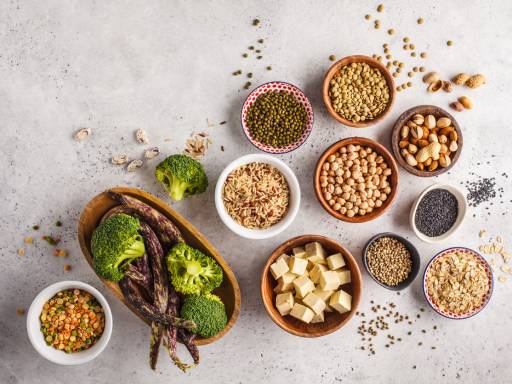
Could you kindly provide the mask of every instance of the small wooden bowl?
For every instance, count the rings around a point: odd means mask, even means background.
[[[393,152],[396,159],[401,166],[410,173],[420,177],[430,177],[437,176],[446,172],[452,168],[459,158],[463,145],[463,138],[461,129],[458,123],[452,115],[443,109],[439,107],[431,105],[420,105],[406,110],[397,120],[392,131],[392,135],[391,139]],[[421,114],[425,116],[430,114],[435,116],[436,120],[442,117],[446,117],[450,119],[458,135],[458,148],[454,155],[451,158],[451,163],[447,168],[438,167],[434,172],[426,171],[422,171],[408,164],[402,156],[400,152],[399,141],[400,143],[400,132],[402,128],[415,114]]]
[[[314,181],[315,192],[318,199],[323,208],[332,216],[340,220],[353,223],[360,223],[370,221],[375,219],[382,215],[391,205],[395,198],[398,190],[398,184],[399,178],[397,165],[393,157],[385,147],[376,141],[367,138],[357,137],[352,137],[336,142],[327,149],[318,160],[315,172]],[[331,208],[331,207],[325,199],[322,192],[320,184],[320,177],[322,169],[322,164],[326,161],[327,157],[340,149],[340,148],[349,144],[366,146],[370,147],[383,157],[385,161],[391,169],[390,181],[391,193],[381,207],[373,210],[371,213],[360,216],[348,217]]]
[[[194,342],[198,345],[204,345],[209,344],[223,337],[231,328],[237,320],[240,310],[240,290],[235,275],[227,263],[213,246],[192,224],[161,200],[146,192],[135,188],[123,187],[117,187],[109,190],[119,193],[125,194],[138,199],[167,216],[180,230],[187,244],[198,249],[207,255],[213,257],[223,269],[224,279],[221,285],[212,292],[220,297],[225,305],[228,321],[224,329],[215,336],[208,338],[197,337]],[[105,191],[94,197],[84,208],[80,216],[78,226],[78,238],[81,249],[86,260],[92,268],[93,257],[90,247],[90,242],[93,231],[98,225],[103,215],[119,204],[111,199]],[[108,281],[97,275],[109,290],[133,312],[149,325],[151,324],[137,312],[125,299],[117,283]]]
[[[325,75],[322,88],[322,92],[324,103],[330,115],[339,122],[347,126],[358,128],[364,128],[375,124],[383,120],[386,115],[390,112],[396,98],[396,93],[394,81],[392,76],[385,66],[378,61],[370,57],[362,55],[353,55],[344,58],[338,61],[331,66]],[[329,82],[340,69],[341,68],[352,63],[365,63],[374,68],[378,69],[384,77],[389,88],[390,98],[389,102],[385,110],[378,116],[374,119],[361,122],[354,122],[340,116],[333,108],[329,94]]]
[[[355,259],[349,251],[332,239],[323,236],[315,235],[303,235],[290,239],[276,248],[267,261],[262,272],[261,285],[261,295],[266,311],[274,322],[285,331],[297,336],[306,337],[318,337],[327,335],[339,329],[349,321],[356,311],[361,298],[362,284],[361,272]],[[274,303],[276,295],[273,290],[277,283],[270,272],[270,265],[280,256],[284,253],[290,254],[294,247],[303,246],[308,243],[317,241],[327,250],[328,254],[341,253],[343,256],[351,273],[351,283],[342,286],[342,289],[352,296],[352,306],[351,311],[343,314],[334,311],[329,313],[325,312],[325,319],[323,323],[318,323],[308,324],[300,321],[290,316],[282,316],[276,308]]]

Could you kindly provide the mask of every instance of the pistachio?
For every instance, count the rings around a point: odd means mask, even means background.
[[[453,77],[452,79],[453,83],[457,85],[464,85],[466,82],[470,77],[471,76],[465,73],[460,73]]]
[[[416,127],[411,129],[411,134],[414,138],[419,139],[421,139],[423,136],[423,131],[422,127],[416,126]]]
[[[439,118],[436,124],[437,127],[441,128],[445,128],[451,125],[451,119],[450,119],[446,117],[443,117]]]
[[[401,130],[401,138],[404,139],[409,135],[409,127],[408,125],[404,125]]]
[[[456,101],[451,103],[450,102],[450,107],[454,110],[458,112],[461,112],[464,108],[464,107],[460,102]]]
[[[444,168],[450,166],[451,162],[451,160],[449,156],[445,154],[444,154],[439,157],[439,165]]]
[[[434,93],[438,91],[442,88],[443,84],[443,81],[441,80],[437,80],[437,81],[430,83],[426,90],[429,92]]]
[[[423,78],[423,82],[429,84],[431,84],[440,80],[440,77],[438,73],[436,72],[429,72],[431,73],[427,73]]]
[[[464,83],[470,88],[477,88],[486,83],[486,79],[484,75],[480,74],[477,74],[472,76]]]
[[[428,139],[429,142],[438,142],[438,136],[436,134],[432,133],[433,134],[429,134]]]
[[[408,165],[413,166],[413,167],[418,165],[418,163],[414,156],[410,154],[407,154],[405,158]]]
[[[425,126],[429,129],[433,129],[435,126],[436,128],[436,120],[434,116],[432,115],[428,115],[425,120]]]
[[[420,114],[415,114],[412,119],[412,123],[413,122],[418,125],[423,125],[424,121],[424,116]]]
[[[473,104],[470,98],[466,96],[462,96],[458,98],[458,102],[460,102],[464,108],[468,109],[472,109],[473,108]]]
[[[456,152],[458,148],[458,145],[456,141],[451,141],[449,146],[449,150],[452,152]]]

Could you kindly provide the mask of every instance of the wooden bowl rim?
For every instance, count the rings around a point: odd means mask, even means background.
[[[99,193],[89,200],[82,210],[78,222],[77,231],[77,235],[83,255],[89,265],[95,274],[105,286],[109,287],[112,293],[138,317],[142,320],[147,323],[145,319],[140,316],[124,301],[121,293],[115,290],[116,283],[111,282],[96,274],[92,266],[92,255],[87,244],[83,227],[85,220],[84,216],[88,208],[95,205],[97,201],[103,198],[107,191],[113,191],[119,193],[126,194],[139,199],[156,209],[174,222],[178,222],[182,225],[186,223],[187,229],[197,241],[203,244],[209,251],[222,268],[225,276],[233,287],[234,296],[233,312],[226,325],[223,330],[214,336],[207,338],[197,337],[195,340],[196,345],[206,345],[215,342],[224,336],[233,327],[239,316],[241,298],[239,285],[235,275],[228,263],[220,254],[217,250],[196,227],[162,200],[148,192],[137,188],[122,186],[116,186],[105,190]],[[160,207],[164,207],[163,211]]]
[[[350,55],[339,60],[332,64],[325,74],[322,86],[322,95],[325,107],[330,115],[341,124],[355,128],[365,128],[378,123],[384,119],[390,112],[394,104],[396,97],[396,92],[394,80],[387,68],[380,62],[366,55]],[[380,70],[385,79],[390,91],[390,100],[385,110],[378,116],[374,119],[363,122],[354,122],[344,118],[334,111],[328,93],[330,81],[336,72],[342,67],[354,62],[365,63]]]
[[[363,285],[361,272],[357,261],[348,249],[333,239],[321,235],[307,234],[297,236],[286,241],[278,246],[271,254],[264,265],[260,282],[260,293],[265,309],[267,313],[275,324],[285,331],[293,335],[302,337],[311,338],[326,336],[338,330],[351,320],[356,311],[361,299]],[[268,302],[265,293],[266,282],[269,273],[270,265],[282,254],[301,243],[305,244],[314,241],[318,241],[324,246],[328,243],[330,248],[340,250],[345,258],[350,258],[356,269],[349,268],[352,276],[357,275],[359,294],[352,297],[352,306],[351,310],[345,318],[330,328],[316,334],[297,331],[288,326],[288,319],[278,313],[274,306],[273,302]],[[273,293],[271,298],[275,298],[275,293]],[[354,278],[350,284],[354,284]],[[353,290],[356,290],[354,285]]]
[[[458,122],[452,115],[443,108],[433,105],[419,105],[408,109],[401,114],[396,121],[393,127],[391,137],[393,154],[400,166],[413,175],[421,177],[431,177],[440,175],[450,170],[459,159],[463,145],[463,138],[462,131]],[[401,129],[413,115],[419,113],[425,115],[424,111],[431,108],[439,110],[440,114],[451,119],[453,126],[457,132],[458,136],[458,148],[453,157],[449,166],[445,168],[439,168],[433,172],[423,171],[409,165],[403,158],[400,153],[399,142],[398,138]]]
[[[394,158],[388,150],[381,144],[374,140],[361,137],[351,137],[340,140],[329,146],[323,153],[317,163],[315,171],[314,182],[315,193],[322,207],[332,216],[343,221],[353,223],[359,223],[371,221],[379,217],[389,209],[394,201],[398,192],[399,178],[398,167]],[[349,144],[353,144],[366,145],[379,152],[385,159],[388,165],[396,176],[396,184],[392,186],[391,194],[380,208],[370,213],[363,216],[355,216],[351,218],[333,210],[325,200],[322,194],[319,180],[322,166],[328,156],[339,148]]]

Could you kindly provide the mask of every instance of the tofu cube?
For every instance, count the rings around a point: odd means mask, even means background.
[[[320,272],[327,271],[327,267],[325,265],[319,264],[314,264],[314,267],[310,270],[309,274],[310,278],[313,282],[313,283],[318,284],[320,276]]]
[[[279,280],[278,284],[274,289],[273,291],[276,293],[280,293],[292,291],[294,287],[292,282],[289,283],[285,283],[281,280]]]
[[[295,289],[297,297],[302,298],[304,298],[308,293],[312,292],[315,288],[315,286],[313,282],[306,276],[300,276],[293,281],[293,285]]]
[[[293,273],[297,275],[304,275],[305,272],[308,264],[308,261],[305,259],[299,258],[295,256],[291,256],[293,257],[290,257],[289,265],[289,269],[291,273]]]
[[[276,280],[280,277],[285,273],[289,271],[289,268],[287,263],[282,256],[279,259],[270,266],[270,270],[273,276]]]
[[[351,306],[352,296],[342,290],[340,290],[336,292],[331,296],[329,303],[330,306],[337,311],[342,314],[350,311],[351,310]]]
[[[301,304],[295,303],[290,313],[291,316],[306,323],[310,323],[314,316],[314,312],[309,308]]]
[[[306,253],[304,248],[302,247],[296,247],[294,248],[293,249],[293,254],[295,257],[302,258],[306,258]]]
[[[335,291],[324,291],[321,287],[317,286],[317,288],[312,292],[321,299],[327,304],[328,303],[330,298],[334,292]]]
[[[285,284],[291,284],[296,277],[297,279],[297,275],[294,275],[296,274],[289,272],[287,272],[281,276],[278,280],[278,283],[282,281],[284,285]]]
[[[315,264],[326,264],[325,258],[326,254],[326,253],[321,244],[317,242],[312,242],[314,243],[310,243],[305,246],[306,256],[308,260]]]
[[[330,313],[334,311],[333,310],[330,306],[326,304],[326,308],[325,308],[324,312]]]
[[[279,312],[282,316],[288,315],[291,311],[295,303],[293,295],[290,291],[285,293],[277,294],[276,299],[276,307]]]
[[[312,320],[311,319],[311,323],[319,323],[324,322],[324,312],[323,312],[319,314],[315,314]]]
[[[343,285],[351,282],[351,275],[350,270],[342,270],[340,271],[335,271],[337,272],[340,283],[340,285]]]
[[[276,261],[280,260],[278,259],[282,259],[288,264],[289,264],[290,256],[286,254],[282,254],[281,257],[280,255]]]
[[[344,259],[341,253],[338,253],[327,257],[327,263],[330,270],[336,270],[343,267],[346,264]]]
[[[333,271],[322,271],[321,273],[320,271],[319,283],[322,290],[326,291],[335,290],[339,287],[340,283],[339,278],[337,272]]]
[[[312,292],[311,292],[303,298],[303,303],[313,310],[314,313],[317,314],[323,313],[324,310],[326,306],[326,303]]]

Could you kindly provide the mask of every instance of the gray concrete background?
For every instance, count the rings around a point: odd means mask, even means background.
[[[334,383],[486,382],[507,383],[511,375],[510,354],[512,346],[510,292],[512,282],[497,284],[489,308],[469,321],[446,321],[427,309],[413,327],[414,335],[388,350],[383,337],[376,342],[377,355],[370,357],[359,349],[356,319],[334,335],[314,340],[299,339],[283,332],[266,315],[259,296],[260,269],[271,251],[286,239],[304,233],[328,235],[344,244],[359,259],[366,240],[380,231],[395,231],[414,241],[421,254],[423,266],[437,252],[452,245],[478,246],[478,229],[483,228],[510,241],[511,181],[499,175],[510,171],[512,139],[510,131],[512,32],[512,4],[507,1],[388,1],[379,32],[362,17],[369,12],[375,17],[375,1],[265,1],[245,2],[223,1],[1,1],[0,5],[0,193],[1,197],[0,238],[2,273],[0,280],[0,383],[262,383]],[[205,194],[173,205],[206,235],[233,267],[242,288],[242,313],[234,329],[219,342],[201,349],[202,365],[185,375],[172,366],[162,350],[156,374],[147,367],[149,329],[103,288],[115,317],[113,336],[105,352],[89,365],[62,368],[46,361],[33,350],[26,336],[25,319],[15,315],[18,307],[28,308],[33,297],[46,285],[64,279],[77,279],[104,288],[81,256],[75,232],[80,210],[92,196],[113,185],[128,185],[142,188],[170,202],[152,176],[156,160],[131,175],[109,163],[110,155],[125,150],[132,158],[141,156],[145,147],[134,143],[133,131],[145,127],[152,143],[168,154],[183,150],[186,138],[194,131],[207,131],[215,142],[203,161],[212,185]],[[434,180],[416,178],[400,169],[400,193],[391,210],[379,220],[356,226],[336,221],[324,212],[314,196],[312,174],[317,158],[328,145],[341,138],[358,135],[374,138],[389,146],[389,133],[400,112],[414,105],[432,103],[442,107],[467,91],[458,87],[452,94],[427,94],[416,75],[413,88],[400,94],[391,115],[377,126],[362,130],[343,128],[327,115],[321,100],[320,85],[330,54],[344,55],[381,53],[383,42],[391,43],[395,56],[413,66],[423,63],[447,78],[460,71],[485,73],[489,83],[483,88],[467,92],[475,104],[474,110],[456,114],[464,133],[464,150],[454,170]],[[240,239],[221,224],[214,207],[213,192],[217,176],[229,161],[257,150],[244,139],[239,127],[239,109],[248,92],[241,89],[247,79],[230,75],[237,69],[254,72],[253,85],[272,80],[286,80],[302,88],[311,99],[315,113],[315,129],[305,145],[291,154],[278,156],[292,166],[302,186],[302,207],[294,223],[282,234],[265,242]],[[416,239],[408,226],[408,213],[414,197],[433,181],[459,183],[477,178],[469,173],[496,177],[497,184],[505,189],[503,201],[472,208],[457,235],[441,244],[429,245]],[[419,279],[399,296],[376,285],[365,273],[362,310],[368,312],[370,299],[382,303],[393,300],[401,311],[414,315],[425,305]],[[50,232],[62,238],[62,246],[70,250],[68,262],[51,256],[52,249],[37,239],[22,258],[15,253],[36,222],[42,226],[37,236]],[[429,57],[424,61],[405,56],[400,39],[407,34]],[[241,54],[260,37],[265,39],[263,60],[243,59]],[[90,127],[94,134],[82,143],[73,142],[72,135],[78,127]],[[206,119],[216,123],[227,120],[224,126],[207,127]],[[263,21],[257,29],[250,24],[255,16]],[[73,265],[73,271],[63,272],[64,261]],[[398,33],[390,38],[385,31],[392,26]],[[427,21],[420,28],[415,21],[420,15]],[[397,327],[391,333],[402,336],[405,328]],[[449,49],[444,42],[450,38],[456,43]],[[65,224],[59,229],[53,225],[58,218]],[[265,71],[265,65],[272,65],[272,72]]]

